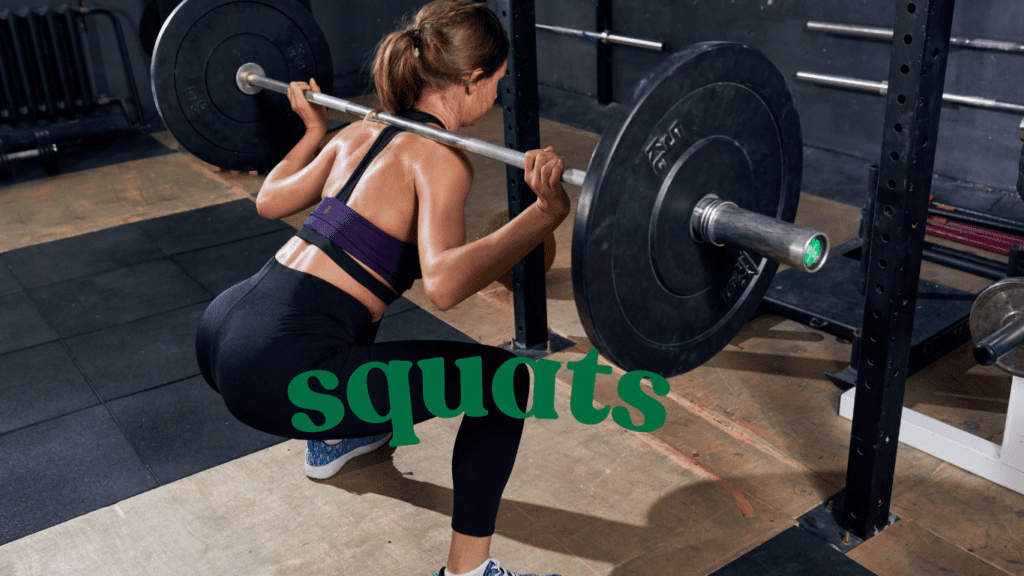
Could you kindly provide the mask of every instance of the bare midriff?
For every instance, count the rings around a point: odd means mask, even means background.
[[[294,236],[275,255],[276,260],[286,267],[318,277],[352,296],[366,307],[375,323],[382,318],[387,305],[337,265],[332,259],[316,246]],[[357,260],[355,261],[394,292],[394,289],[375,272]]]

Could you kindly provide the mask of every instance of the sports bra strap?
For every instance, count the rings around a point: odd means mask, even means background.
[[[378,136],[371,147],[344,186],[335,197],[345,203],[346,203],[363,173],[372,161],[390,142],[398,133],[405,130],[396,126],[387,126]],[[397,115],[424,123],[435,123],[443,127],[445,125],[433,115],[411,109]]]

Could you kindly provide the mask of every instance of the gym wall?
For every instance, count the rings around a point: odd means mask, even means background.
[[[701,41],[720,40],[739,42],[763,51],[787,76],[800,114],[805,144],[830,149],[875,161],[879,160],[885,99],[877,95],[816,86],[796,79],[797,70],[887,81],[891,45],[884,41],[839,36],[805,30],[808,19],[892,27],[895,1],[883,0],[613,0],[612,29],[619,34],[669,43],[674,51]],[[945,105],[942,110],[935,172],[1009,191],[1015,188],[1021,149],[1017,131],[1021,118],[1019,114]],[[1023,105],[1024,54],[952,48],[949,60],[945,88],[950,93],[983,97]],[[596,96],[595,45],[587,39],[537,31],[539,83],[573,93]],[[955,6],[952,35],[1024,43],[1024,4],[1018,0],[989,0],[982,2],[959,0]],[[615,101],[627,100],[645,73],[664,59],[663,53],[623,46],[614,46],[612,68]],[[595,4],[590,0],[549,0],[536,2],[537,22],[595,31]]]
[[[801,118],[805,143],[873,160],[879,157],[885,99],[876,95],[815,86],[795,79],[797,70],[848,76],[879,81],[887,79],[890,45],[882,41],[837,36],[805,30],[808,19],[892,26],[893,0],[613,0],[613,30],[622,34],[667,42],[674,50],[708,39],[740,42],[763,51],[788,77]],[[1016,183],[1021,146],[1016,134],[1020,119],[1017,114],[947,105],[943,107],[935,172],[1011,191]],[[375,43],[404,16],[423,4],[423,0],[311,0],[312,9],[331,46],[338,96],[352,96],[364,92]],[[592,99],[596,94],[596,52],[591,41],[537,30],[538,69],[542,98]],[[953,48],[948,62],[946,91],[1024,104],[1024,91],[1018,90],[1024,74],[1024,54]],[[1024,42],[1024,3],[1017,0],[989,0],[985,2],[958,1],[956,7],[952,35]],[[140,19],[147,0],[109,0],[87,4],[108,9],[118,15],[126,35],[147,118],[155,130],[161,127],[149,91],[149,59],[138,42]],[[623,46],[614,46],[612,69],[615,100],[627,100],[639,80],[666,57],[663,53]],[[537,22],[591,30],[596,29],[594,0],[536,0]],[[105,90],[114,95],[126,92],[117,65],[118,52],[111,33],[93,35],[108,71]],[[0,10],[51,4],[43,0],[0,0]]]

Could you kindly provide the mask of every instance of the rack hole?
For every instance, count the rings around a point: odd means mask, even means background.
[[[912,228],[916,228],[918,225],[919,221],[915,219],[916,220],[913,220],[911,224]]]
[[[913,40],[912,35],[908,34],[904,36],[904,40],[905,44],[911,44]]]
[[[874,309],[873,312],[873,316],[876,318],[881,318],[881,311],[878,309]]]
[[[900,157],[899,153],[897,152],[892,152],[891,157],[893,161],[898,161]]]
[[[888,242],[890,241],[890,237],[887,233],[883,233],[880,238],[884,241],[882,242]]]
[[[869,337],[870,341],[873,343],[877,343],[877,339],[876,335],[872,334]]]
[[[895,124],[893,128],[895,132],[900,133],[902,132],[903,128],[901,124],[897,123],[898,124]]]
[[[896,181],[891,179],[889,180],[888,180],[887,184],[890,189],[895,189],[896,185]]]
[[[909,13],[914,13],[916,10],[916,5],[913,3],[909,3],[907,7]]]
[[[873,384],[870,380],[866,380],[865,383],[865,388],[870,390],[873,386]]]
[[[927,137],[923,137],[921,141],[921,145],[923,146],[927,146],[929,141]]]
[[[886,216],[892,216],[893,212],[893,211],[892,207],[888,206],[884,207],[884,212]]]
[[[902,65],[900,69],[901,73],[905,75],[909,74],[910,68],[906,65]]]
[[[879,259],[879,264],[881,268],[885,268],[887,265],[887,260],[883,259]]]
[[[905,95],[901,94],[900,93],[897,97],[897,100],[899,104],[903,104],[906,102],[906,98]]]
[[[884,286],[880,284],[876,286],[876,290],[879,294],[883,294],[884,292]]]
[[[938,57],[940,51],[939,50],[938,48],[937,48],[933,50],[933,59]]]

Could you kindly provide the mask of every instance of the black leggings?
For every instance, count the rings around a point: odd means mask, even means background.
[[[366,362],[412,361],[442,357],[445,364],[445,402],[450,408],[461,405],[461,379],[454,360],[479,356],[482,360],[483,405],[488,415],[479,417],[464,416],[453,449],[452,468],[454,491],[453,530],[480,538],[493,534],[500,498],[514,465],[525,421],[505,414],[495,406],[490,384],[500,364],[514,357],[510,352],[489,346],[447,341],[408,341],[373,344],[377,329],[367,309],[357,300],[322,279],[283,266],[272,258],[258,274],[226,290],[211,303],[200,322],[196,344],[200,369],[207,382],[221,394],[230,412],[243,423],[265,432],[283,437],[317,440],[365,437],[391,431],[391,423],[369,423],[359,419],[347,405],[347,385],[350,374]],[[309,370],[325,370],[337,376],[339,384],[333,391],[317,387],[317,392],[335,396],[345,404],[344,418],[336,427],[320,432],[302,432],[292,425],[292,416],[300,411],[288,398],[287,389],[291,379]],[[371,402],[378,414],[389,414],[390,404],[386,377],[381,370],[371,370],[367,382]],[[414,424],[434,417],[425,407],[422,373],[415,366],[408,372]],[[529,393],[529,372],[520,366],[513,378],[513,389],[519,408],[525,412]]]

